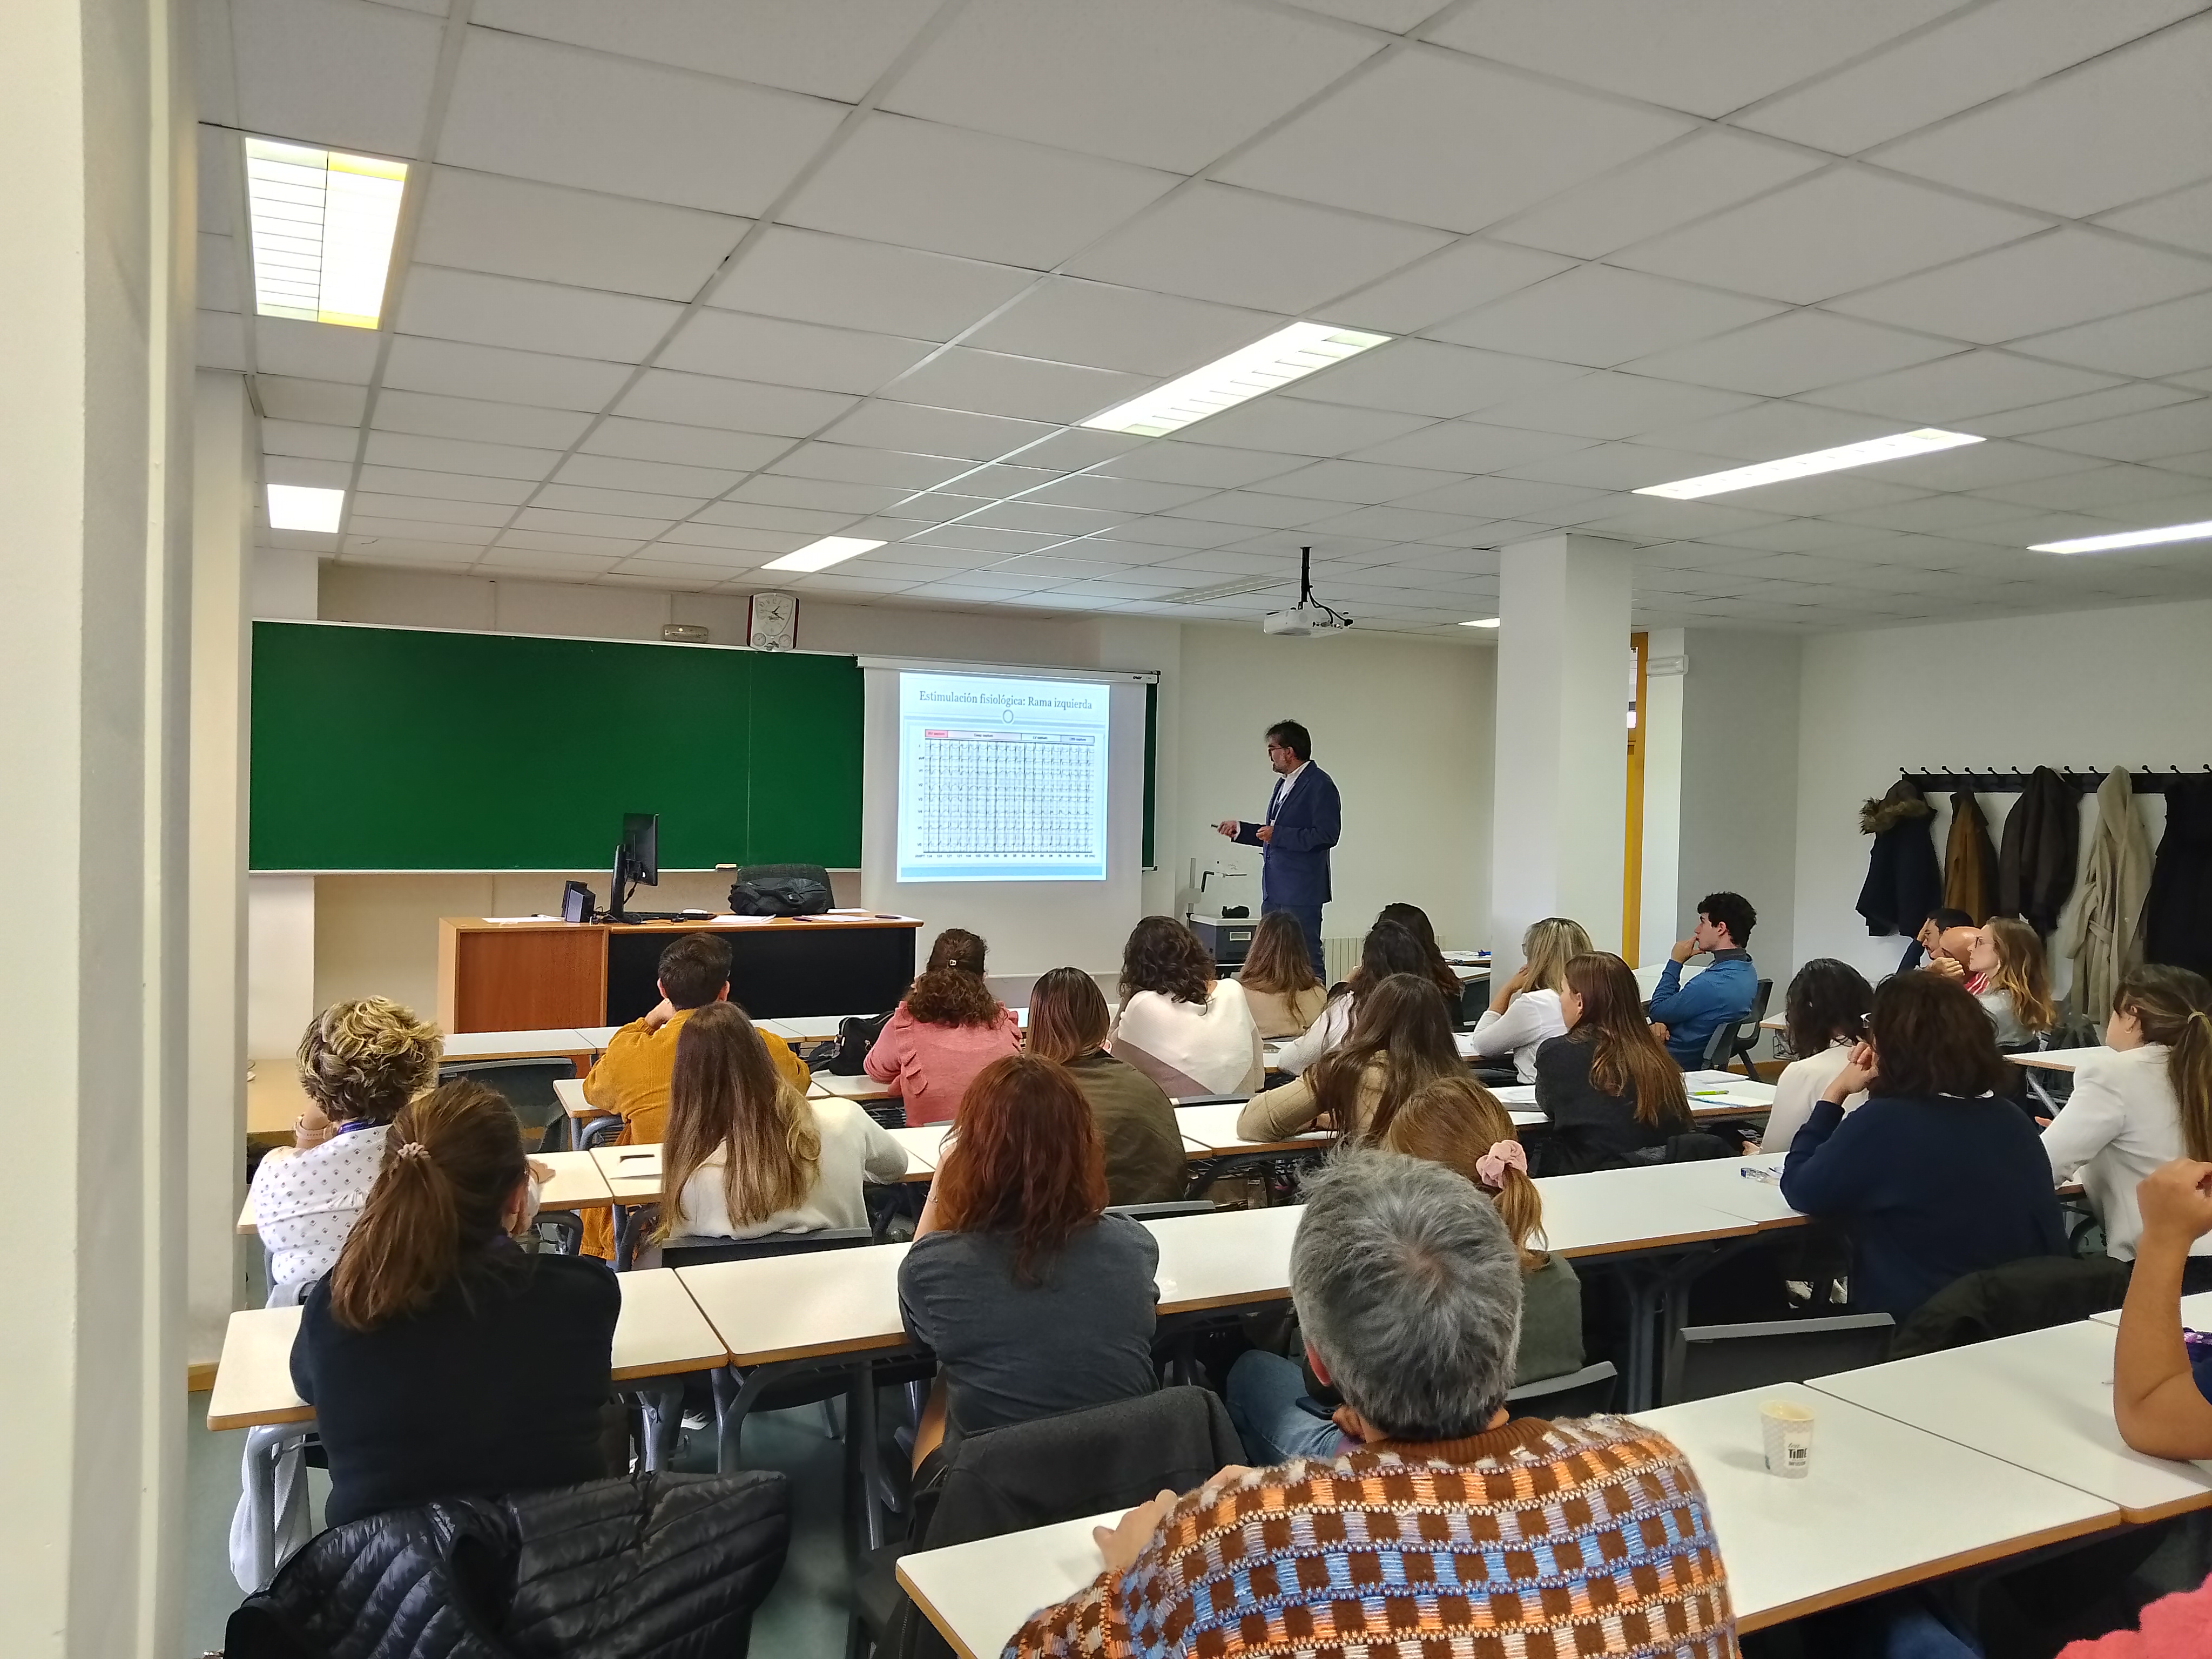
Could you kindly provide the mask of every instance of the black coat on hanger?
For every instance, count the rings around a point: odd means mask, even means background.
[[[2142,923],[2145,960],[2183,967],[2212,977],[2212,775],[2190,775],[2170,779],[2166,793],[2166,822],[2155,854],[2152,880]]]

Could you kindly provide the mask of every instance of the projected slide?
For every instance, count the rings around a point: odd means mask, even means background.
[[[899,770],[897,873],[899,882],[1106,879],[1109,686],[1104,684],[902,672],[899,675]]]

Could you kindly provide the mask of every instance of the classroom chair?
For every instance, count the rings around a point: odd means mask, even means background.
[[[1663,1403],[1680,1403],[1880,1364],[1888,1358],[1896,1323],[1887,1313],[1877,1313],[1735,1324],[1683,1327],[1667,1360]]]
[[[441,1084],[465,1078],[487,1085],[507,1100],[525,1130],[526,1146],[530,1151],[558,1151],[567,1141],[568,1120],[552,1085],[557,1080],[574,1078],[573,1061],[564,1058],[524,1058],[520,1059],[451,1061],[440,1065],[437,1081]]]
[[[1749,1078],[1758,1079],[1757,1064],[1753,1055],[1762,1034],[1760,1022],[1768,1015],[1774,981],[1763,977],[1757,981],[1753,1003],[1748,1013],[1735,1022],[1725,1022],[1716,1027],[1707,1043],[1701,1063],[1705,1070],[1726,1071],[1732,1061],[1741,1060]]]
[[[1610,1361],[1599,1361],[1569,1374],[1532,1381],[1510,1389],[1506,1398],[1513,1417],[1577,1418],[1610,1412],[1617,1386],[1617,1369]]]
[[[1934,1295],[1904,1322],[1893,1349],[1893,1357],[1901,1358],[2075,1322],[2119,1308],[2124,1300],[2132,1264],[2105,1256],[2090,1258],[2030,1257],[1963,1276]]]

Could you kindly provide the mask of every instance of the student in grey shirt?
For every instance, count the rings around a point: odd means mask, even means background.
[[[1108,1199],[1103,1145],[1085,1096],[1069,1071],[1052,1061],[1024,1055],[996,1060],[979,1074],[963,1097],[899,1280],[902,1321],[909,1336],[933,1350],[940,1367],[913,1448],[917,1468],[947,1435],[986,1430],[1148,1393],[1158,1385],[1151,1350],[1155,1324],[1157,1246],[1148,1230],[1127,1218],[1103,1214]]]

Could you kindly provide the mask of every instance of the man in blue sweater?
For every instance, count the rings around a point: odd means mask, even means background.
[[[1745,946],[1757,917],[1752,905],[1738,894],[1726,891],[1710,894],[1699,902],[1698,922],[1691,938],[1675,943],[1648,1006],[1649,1018],[1669,1054],[1686,1070],[1698,1068],[1714,1030],[1724,1023],[1740,1021],[1750,1012],[1756,995],[1757,973]],[[1681,967],[1692,956],[1710,952],[1710,965],[1686,985],[1681,981]]]

